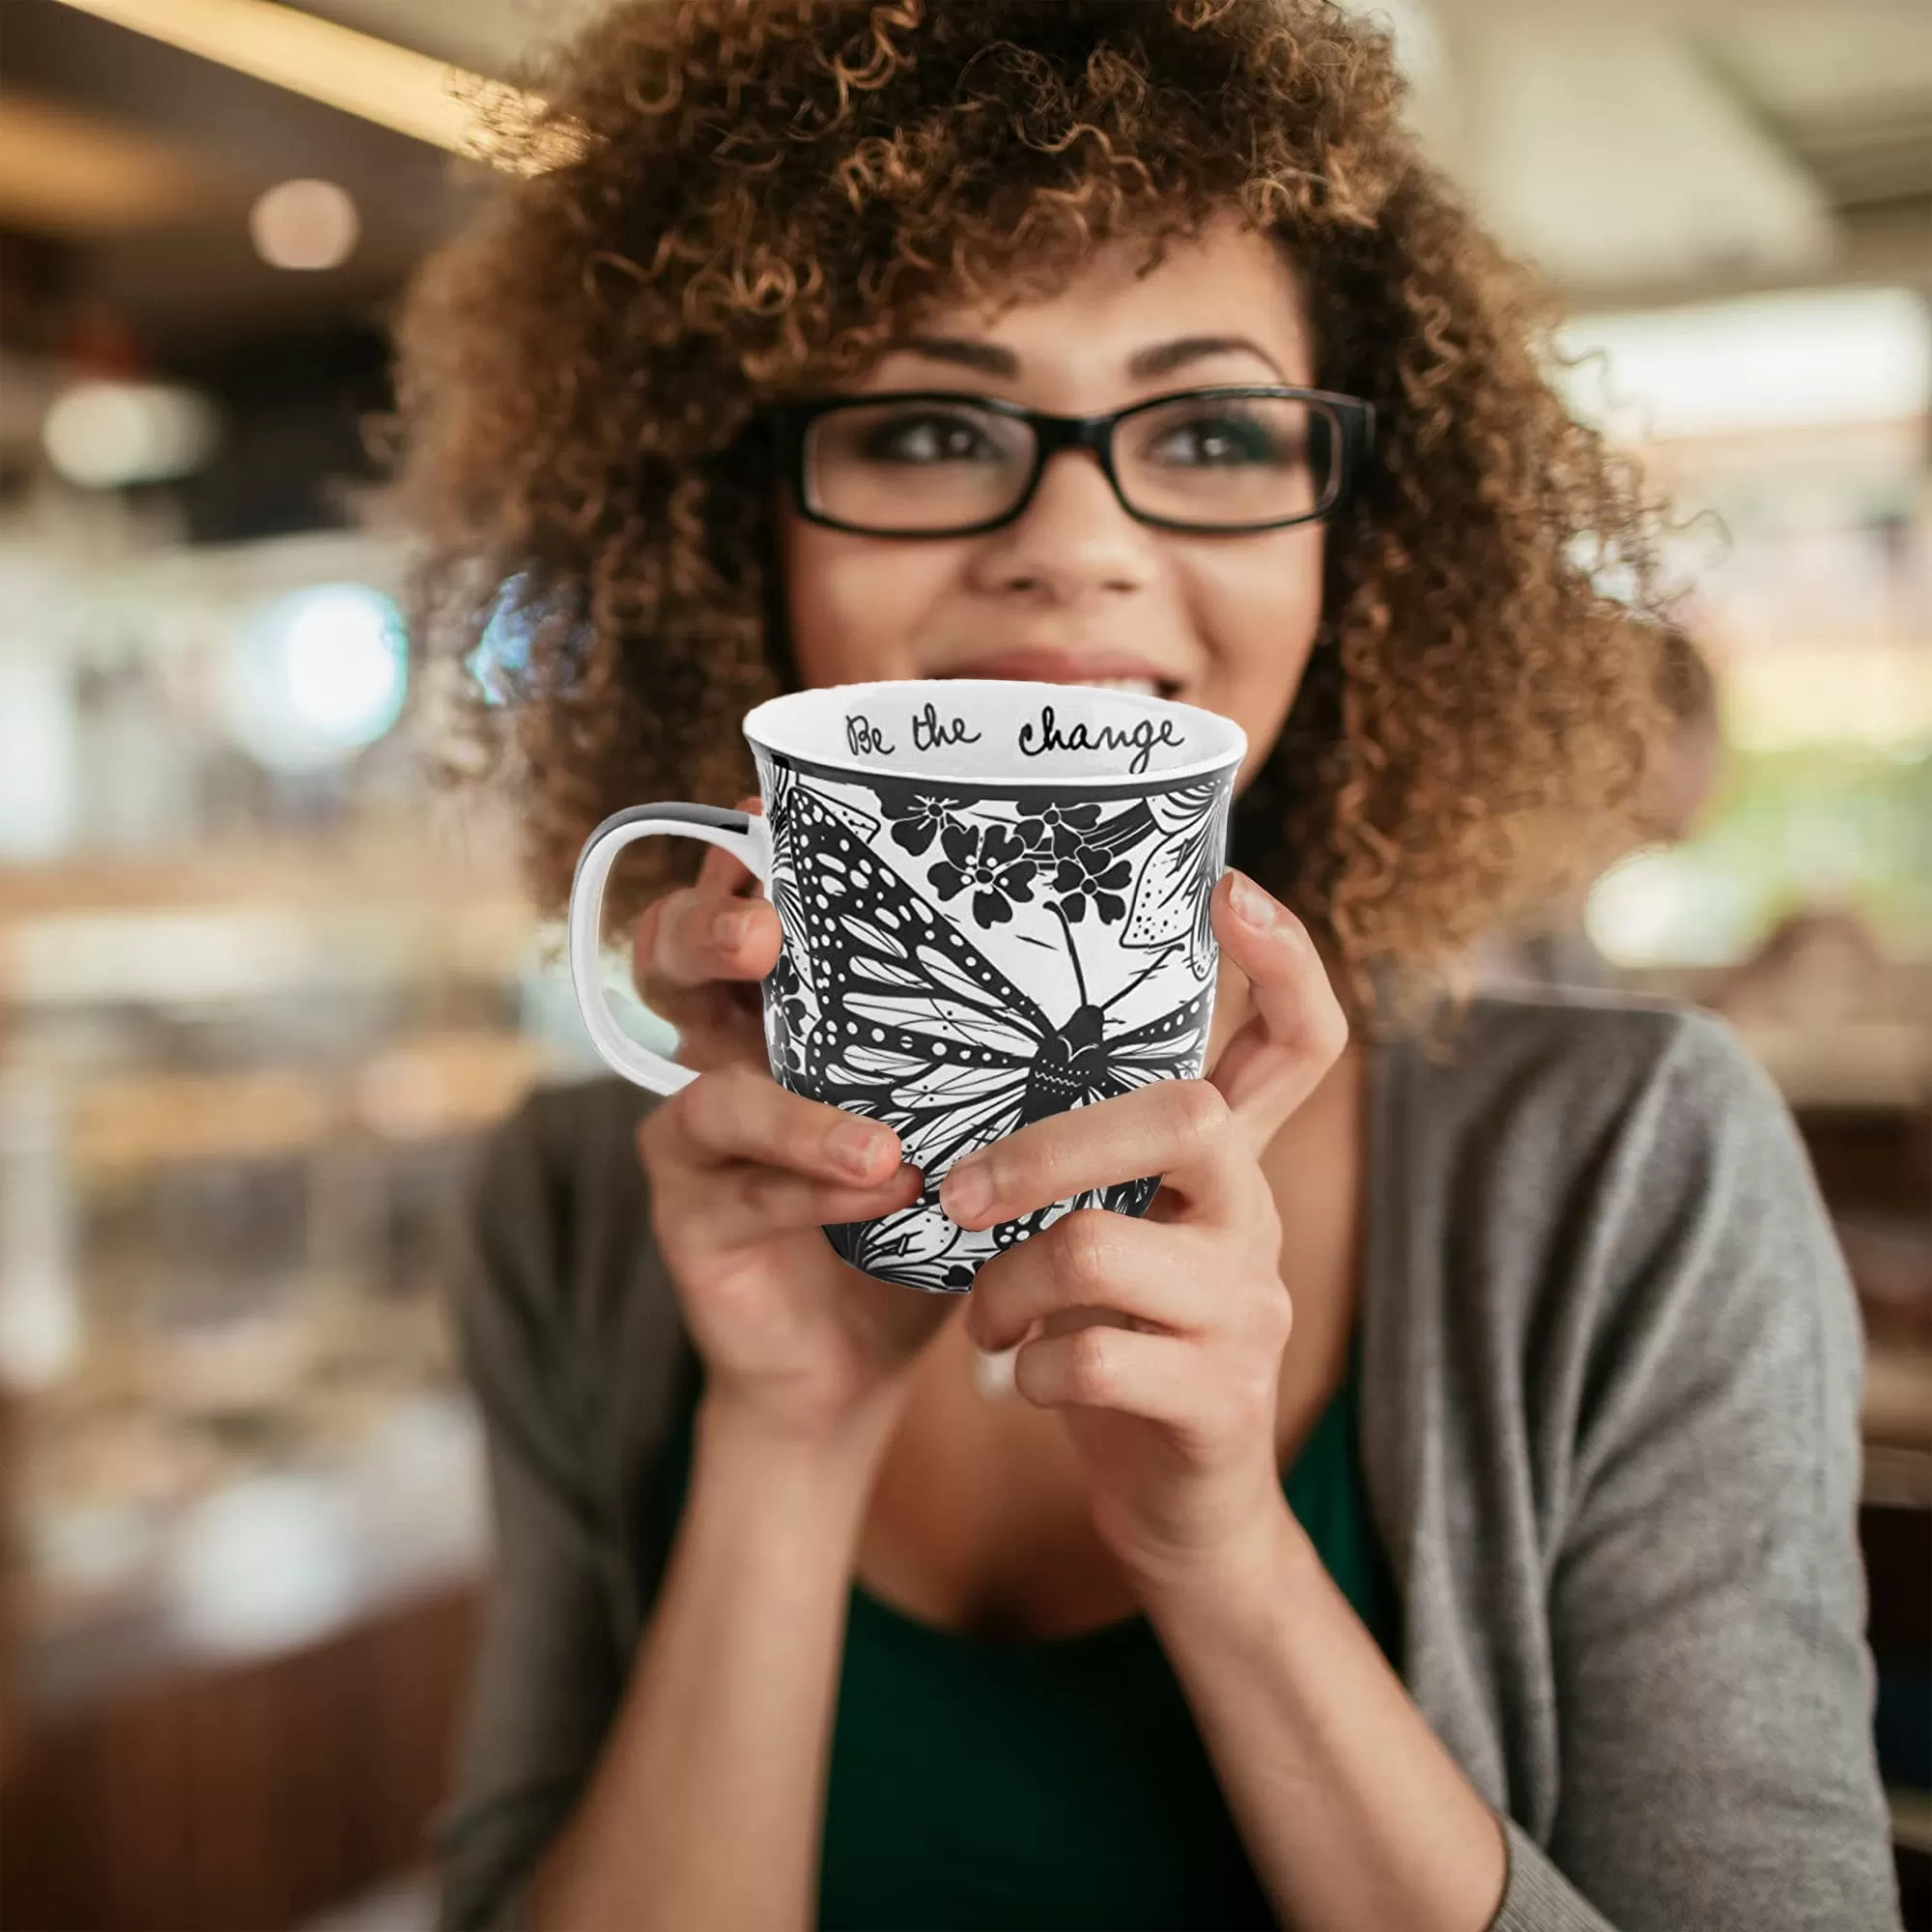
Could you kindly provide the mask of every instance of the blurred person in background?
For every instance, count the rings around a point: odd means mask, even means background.
[[[1648,575],[1646,513],[1544,378],[1548,307],[1414,154],[1386,36],[1319,0],[963,0],[948,5],[620,5],[531,79],[549,118],[509,138],[576,152],[516,183],[418,281],[401,327],[400,385],[433,647],[469,659],[502,585],[520,578],[528,654],[494,682],[540,899],[557,909],[590,828],[640,799],[741,794],[745,708],[781,689],[915,675],[1126,681],[1236,718],[1252,746],[1213,919],[1223,956],[1206,1080],[1166,1082],[1032,1124],[947,1174],[941,1201],[968,1227],[1018,1220],[1091,1185],[1160,1174],[1147,1218],[1074,1212],[999,1257],[956,1301],[882,1284],[839,1263],[819,1229],[903,1207],[922,1187],[889,1126],[794,1096],[768,1077],[756,993],[781,950],[777,916],[731,861],[632,875],[637,973],[699,1078],[663,1103],[614,1080],[533,1096],[489,1150],[458,1329],[488,1429],[499,1546],[456,1791],[440,1826],[445,1926],[1260,1925],[1769,1932],[1896,1922],[1855,1539],[1860,1338],[1848,1287],[1788,1115],[1722,1028],[1660,1002],[1478,999],[1442,1041],[1432,988],[1471,945],[1548,891],[1536,856],[1643,802],[1631,750],[1655,727],[1656,651],[1577,561],[1586,530]],[[1015,409],[1091,418],[1159,402],[1160,436],[1117,418],[1109,469],[1082,446],[1039,458]],[[912,526],[824,522],[825,463],[858,464]],[[869,430],[827,444],[808,425],[864,403]],[[1195,516],[1150,521],[1150,478]]]
[[[1798,907],[1780,917],[1747,957],[1728,969],[1703,993],[1702,1004],[1740,1023],[1830,1018],[1848,1010],[1884,965],[1880,948],[1867,923],[1854,908],[1820,904]],[[1653,737],[1633,827],[1648,849],[1680,845],[1695,838],[1722,780],[1724,749],[1718,682],[1709,661],[1687,627],[1673,620],[1634,620],[1656,650],[1660,727]],[[1605,990],[1619,983],[1616,970],[1591,939],[1584,915],[1594,879],[1589,879],[1519,932],[1481,941],[1473,953],[1476,980],[1494,987],[1524,984]]]
[[[1780,916],[1747,956],[1725,972],[1704,995],[1703,1003],[1735,1022],[1833,1018],[1850,1008],[1884,965],[1878,942],[1864,920],[1852,907],[1811,903]],[[1668,846],[1694,838],[1722,780],[1724,747],[1718,683],[1709,662],[1686,628],[1668,621],[1660,627],[1660,694],[1667,719],[1647,779],[1642,823],[1649,841]]]
[[[1687,628],[1665,619],[1652,625],[1657,654],[1657,683],[1663,722],[1645,777],[1640,817],[1641,828],[1656,841],[1672,845],[1693,838],[1720,780],[1723,744],[1718,684],[1710,663]]]
[[[1638,810],[1627,826],[1650,845],[1673,845],[1690,838],[1720,776],[1722,745],[1716,681],[1707,661],[1685,627],[1666,619],[1635,618],[1632,626],[1642,647],[1655,653],[1658,722],[1650,740]],[[1474,975],[1479,982],[1490,986],[1531,985],[1610,988],[1616,984],[1616,972],[1588,935],[1584,910],[1597,873],[1587,867],[1582,881],[1515,932],[1488,936],[1474,951]]]
[[[1884,970],[1884,954],[1870,926],[1854,907],[1816,903],[1783,914],[1748,957],[1723,975],[1704,1003],[1739,1023],[1813,1022],[1840,1018],[1856,1009],[1863,993]]]

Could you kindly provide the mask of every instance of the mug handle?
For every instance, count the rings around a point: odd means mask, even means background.
[[[650,836],[685,836],[732,852],[762,882],[770,882],[771,855],[769,827],[762,815],[689,803],[662,803],[628,808],[610,816],[594,829],[581,855],[574,875],[568,917],[568,952],[575,998],[594,1047],[607,1064],[625,1078],[659,1094],[672,1094],[697,1077],[696,1072],[638,1043],[618,1026],[606,1002],[598,972],[602,942],[603,904],[610,872],[625,846]]]

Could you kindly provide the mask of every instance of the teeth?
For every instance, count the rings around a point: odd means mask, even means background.
[[[1090,677],[1079,681],[1089,687],[1100,690],[1117,691],[1151,696],[1159,695],[1155,681],[1145,677],[1135,676]]]

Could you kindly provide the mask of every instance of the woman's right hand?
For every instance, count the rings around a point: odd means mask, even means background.
[[[925,1294],[869,1277],[839,1260],[821,1232],[822,1225],[868,1219],[912,1204],[923,1185],[918,1170],[900,1163],[897,1138],[887,1125],[792,1094],[770,1079],[756,986],[777,961],[781,938],[775,909],[748,893],[753,875],[716,847],[708,853],[696,885],[655,900],[637,924],[635,979],[647,1004],[679,1030],[679,1059],[701,1076],[648,1113],[638,1143],[652,1184],[654,1227],[695,1345],[705,1362],[708,1400],[736,1409],[777,1435],[797,1438],[833,1437],[902,1388],[911,1362],[955,1306],[952,1297]]]

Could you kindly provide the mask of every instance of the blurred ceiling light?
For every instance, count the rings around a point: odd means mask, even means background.
[[[400,614],[389,598],[365,583],[340,582],[315,585],[274,602],[244,633],[229,669],[225,697],[229,728],[248,753],[271,769],[293,772],[325,769],[381,738],[395,724],[408,692],[407,655]]]
[[[48,408],[41,435],[48,459],[62,478],[82,488],[102,489],[171,479],[191,473],[205,464],[216,441],[216,420],[210,403],[191,390],[171,385],[112,381],[82,381],[64,389]]]
[[[1803,426],[1912,420],[1932,411],[1932,306],[1915,290],[1872,288],[1788,292],[1682,307],[1577,316],[1559,332],[1558,349],[1567,357],[1592,357],[1564,375],[1577,411],[1625,437],[1664,439]]]
[[[353,198],[333,182],[312,179],[296,179],[280,183],[265,191],[254,203],[248,216],[249,234],[259,256],[271,267],[293,270],[323,270],[338,267],[353,251],[360,229]]]
[[[487,160],[494,158],[494,142],[485,116],[493,113],[517,121],[533,120],[543,103],[514,88],[270,0],[62,0],[64,4],[435,146]],[[532,171],[556,165],[578,150],[575,141],[558,131],[543,141]]]

